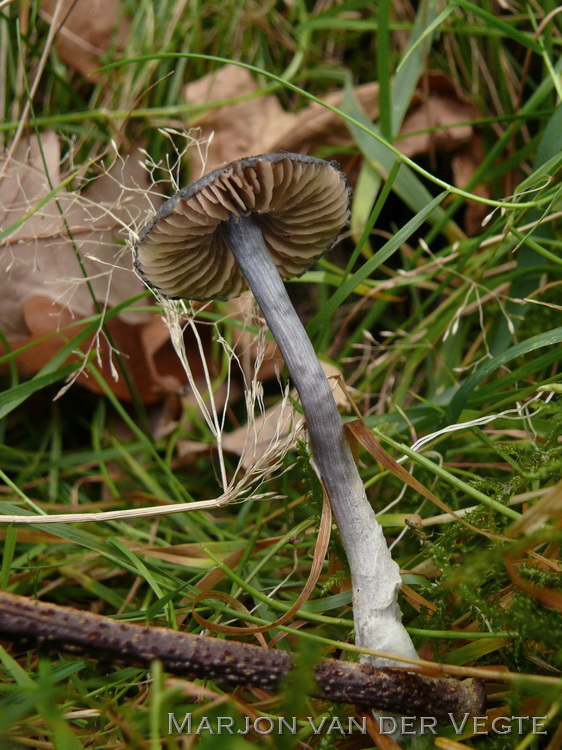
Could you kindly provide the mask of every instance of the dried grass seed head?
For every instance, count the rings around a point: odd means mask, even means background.
[[[290,278],[301,274],[330,247],[348,220],[349,189],[344,176],[335,163],[304,155],[288,154],[267,154],[240,159],[208,174],[169,199],[142,231],[135,249],[135,267],[146,283],[168,297],[196,299],[228,298],[236,296],[246,289],[246,283],[228,246],[224,226],[231,217],[252,216],[261,228],[265,242],[282,278]]]

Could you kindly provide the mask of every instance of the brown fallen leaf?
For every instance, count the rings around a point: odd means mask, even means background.
[[[41,143],[33,136],[20,144],[13,159],[7,166],[5,178],[0,186],[0,223],[6,229],[25,218],[20,225],[0,243],[0,267],[4,274],[0,282],[0,324],[8,337],[21,336],[27,333],[21,306],[21,301],[37,294],[55,299],[79,318],[95,313],[95,306],[88,284],[102,307],[110,307],[144,290],[143,283],[133,274],[130,256],[120,231],[143,215],[148,207],[148,177],[138,162],[138,155],[134,152],[126,162],[118,160],[109,172],[98,179],[94,187],[82,194],[61,190],[36,211],[37,206],[61,183],[61,153],[59,141],[55,133],[48,131],[41,136]],[[132,322],[146,321],[149,315],[130,308],[122,314],[123,319]],[[87,275],[87,284],[80,264],[77,250]],[[119,197],[114,196],[119,184]]]
[[[267,151],[267,141],[276,134],[288,131],[292,126],[294,116],[284,111],[274,95],[252,96],[258,88],[249,71],[233,64],[228,64],[187,86],[185,94],[187,102],[195,106],[248,95],[249,99],[234,104],[210,109],[201,116],[195,118],[195,124],[200,125],[206,136],[214,132],[212,140],[201,154],[197,149],[190,149],[189,154],[194,179],[222,164],[247,155],[261,153]]]
[[[353,140],[342,118],[314,101],[295,114],[285,112],[274,95],[252,96],[259,88],[248,70],[230,64],[186,86],[186,100],[194,106],[209,105],[209,109],[190,121],[201,128],[203,137],[210,141],[202,153],[193,148],[188,153],[194,178],[233,160],[258,153],[285,151],[311,154],[320,147],[340,148],[353,145]],[[451,167],[453,184],[464,189],[483,158],[482,140],[473,126],[465,123],[478,117],[477,107],[456,89],[452,81],[443,74],[429,72],[421,81],[412,98],[409,111],[403,123],[402,136],[395,145],[408,157],[445,152]],[[378,84],[370,83],[355,87],[354,94],[363,111],[374,122],[378,117]],[[479,230],[486,211],[479,203],[469,203],[465,212],[465,228],[472,235]],[[341,107],[343,96],[342,91],[333,91],[323,98],[330,106]],[[343,159],[342,167],[353,184],[356,165]],[[246,95],[246,100],[233,104],[215,107],[212,103]],[[474,192],[478,195],[488,196],[487,186],[478,186]]]
[[[323,106],[315,102],[311,102],[305,108],[295,115],[292,128],[281,137],[272,138],[268,144],[268,151],[289,151],[301,153],[310,153],[320,147],[330,146],[335,148],[348,146],[353,143],[347,127],[341,117]],[[359,104],[367,116],[374,121],[379,117],[378,100],[378,83],[369,83],[355,87],[354,94]],[[333,91],[322,98],[330,106],[337,108],[341,107],[344,95],[342,91]],[[343,163],[344,171],[350,172]]]
[[[249,326],[260,328],[264,324],[261,318],[257,313],[257,308],[253,298],[250,294],[244,294],[228,301],[228,307],[229,317],[244,323],[243,327],[234,333],[233,347],[237,355],[240,367],[246,382],[250,383],[254,376],[263,381],[274,377],[283,365],[283,360],[274,339],[265,337],[265,330],[261,328],[261,333],[256,334]]]
[[[58,31],[55,44],[59,56],[67,65],[85,76],[89,76],[93,71],[100,67],[102,54],[111,46],[116,45],[118,49],[123,48],[130,24],[130,20],[126,18],[124,4],[117,0],[41,0],[41,13],[50,23],[55,13],[56,6],[62,3],[63,7],[62,13],[63,23]],[[97,76],[92,76],[91,81],[97,80]]]
[[[251,426],[244,425],[230,433],[224,434],[222,438],[222,446],[225,451],[233,453],[241,457],[240,465],[247,470],[254,464],[259,456],[263,454],[274,441],[280,441],[287,437],[295,427],[295,423],[299,421],[299,415],[295,413],[291,403],[283,400],[274,406],[266,410],[261,416],[257,417]]]
[[[474,103],[460,92],[449,78],[440,72],[428,72],[420,81],[418,95],[404,121],[401,133],[402,137],[396,144],[402,153],[410,157],[427,153],[434,159],[438,152],[449,154],[453,185],[464,189],[484,158],[483,140],[470,121],[478,119],[479,113]],[[484,217],[488,211],[487,207],[475,202],[469,202],[466,207],[464,219],[466,233],[472,235],[479,231]],[[489,198],[490,192],[487,186],[481,185],[474,190],[474,194]]]
[[[474,127],[466,122],[478,118],[478,110],[472,102],[458,93],[450,79],[440,73],[428,73],[420,82],[416,100],[404,120],[400,139],[397,144],[401,152],[409,156],[413,156],[423,153],[434,153],[438,151],[454,151],[471,140]]]
[[[251,425],[245,425],[229,433],[223,435],[222,440],[223,449],[234,454],[241,456],[241,466],[247,470],[253,465],[259,456],[263,454],[272,443],[284,441],[294,429],[295,435],[299,433],[295,426],[301,420],[301,416],[295,411],[289,399],[281,401],[256,418]],[[348,406],[348,400],[344,390],[338,382],[341,377],[341,372],[335,365],[325,362],[321,362],[322,369],[330,380],[336,404],[343,409]],[[293,399],[298,397],[294,390],[289,396]]]
[[[117,398],[129,400],[132,395],[123,376],[116,380],[113,376],[115,365],[115,350],[119,352],[123,363],[142,400],[147,403],[159,400],[166,393],[177,393],[183,386],[184,375],[168,337],[157,346],[147,342],[146,330],[151,324],[131,324],[117,316],[106,321],[106,329],[110,335],[115,349],[108,343],[107,337],[94,334],[88,337],[81,347],[81,351],[73,353],[69,360],[82,362],[88,350],[96,353],[96,364]],[[45,296],[33,295],[22,302],[22,311],[29,335],[21,339],[13,339],[10,343],[13,351],[30,344],[34,344],[14,357],[19,371],[24,376],[37,372],[60,351],[59,350],[83,329],[85,324],[75,318],[70,310]],[[76,381],[98,394],[104,391],[86,369],[78,374]],[[155,317],[152,321],[160,321]]]
[[[186,86],[186,100],[195,107],[241,96],[249,96],[246,100],[233,104],[210,108],[202,115],[196,117],[193,122],[201,127],[205,137],[215,133],[203,154],[192,148],[189,152],[194,178],[223,164],[242,157],[266,152],[285,151],[309,153],[319,146],[338,146],[350,144],[350,138],[347,128],[339,117],[321,105],[312,102],[297,114],[285,112],[274,95],[252,96],[259,89],[249,71],[234,64],[229,64]],[[357,87],[355,92],[360,104],[372,119],[378,118],[378,84],[368,84]],[[333,106],[340,106],[343,96],[342,92],[336,91],[324,98]]]
[[[0,222],[5,229],[24,219],[0,244],[0,323],[13,351],[32,342],[30,347],[16,357],[17,368],[25,375],[38,371],[69,341],[83,329],[82,319],[96,312],[96,301],[101,309],[109,309],[142,291],[145,287],[132,271],[130,253],[124,244],[121,232],[131,224],[138,225],[150,204],[148,198],[149,176],[139,163],[140,153],[135,151],[126,159],[118,159],[109,171],[96,179],[91,187],[82,193],[69,192],[63,189],[40,205],[61,182],[60,145],[56,134],[47,131],[41,137],[41,143],[34,137],[21,143],[6,170],[6,178],[0,187]],[[78,362],[92,349],[96,354],[98,366],[118,397],[125,399],[132,397],[123,377],[114,379],[115,349],[119,352],[130,377],[144,401],[156,401],[165,393],[176,393],[185,387],[185,376],[169,340],[169,334],[160,319],[131,305],[118,316],[106,321],[106,331],[112,339],[112,346],[105,335],[91,335],[73,357]],[[96,392],[100,390],[95,380],[83,372],[77,380]],[[83,275],[79,257],[87,276]]]

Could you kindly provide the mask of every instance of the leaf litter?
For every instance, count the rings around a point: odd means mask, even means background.
[[[62,189],[61,145],[55,132],[46,131],[39,142],[35,136],[22,140],[9,164],[5,165],[5,178],[0,186],[0,215],[5,237],[0,243],[0,321],[13,351],[29,344],[35,344],[15,357],[22,374],[35,373],[80,330],[80,321],[101,311],[106,311],[144,291],[143,283],[132,273],[130,253],[125,241],[131,223],[137,225],[151,208],[153,191],[137,150],[125,158],[117,157],[112,165],[81,192]],[[123,356],[143,398],[148,402],[159,398],[168,376],[179,378],[181,374],[173,359],[163,354],[156,363],[155,354],[164,344],[150,313],[140,309],[143,299],[127,306],[86,342],[75,358],[84,360],[90,351],[94,351],[106,380],[120,398],[131,398],[127,386],[116,374],[114,356],[117,349]],[[75,379],[98,393],[99,387],[82,367]],[[161,359],[173,370],[161,373]]]
[[[70,67],[85,76],[90,76],[100,65],[103,54],[112,46],[116,45],[119,49],[123,48],[129,31],[130,21],[125,15],[123,5],[119,0],[42,0],[40,10],[41,14],[47,21],[52,22],[58,5],[63,7],[59,9],[63,19],[56,36],[55,47],[62,61]],[[93,80],[97,80],[97,76],[92,76]]]

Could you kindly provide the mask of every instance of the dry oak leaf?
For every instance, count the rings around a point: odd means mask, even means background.
[[[320,147],[330,146],[336,148],[353,145],[353,140],[342,118],[316,102],[312,102],[295,114],[285,112],[274,95],[251,96],[259,90],[249,71],[234,64],[230,64],[186,86],[186,100],[194,106],[209,105],[209,109],[191,120],[190,124],[199,126],[204,139],[210,140],[200,152],[193,148],[188,152],[194,177],[234,160],[259,153],[285,151],[300,153],[312,153]],[[464,188],[483,159],[483,142],[470,121],[478,118],[478,110],[470,100],[457,91],[452,81],[443,74],[430,72],[423,77],[414,93],[402,130],[403,137],[395,143],[402,153],[410,157],[425,153],[445,152],[451,167],[453,185]],[[365,114],[373,121],[378,119],[378,83],[369,83],[354,88],[354,95]],[[470,235],[479,230],[485,212],[480,204],[470,203],[465,214],[465,229]],[[342,106],[343,93],[335,90],[324,97],[325,102],[334,107]],[[246,101],[215,107],[213,103],[247,95]],[[343,169],[353,184],[356,165],[342,163]],[[486,186],[479,186],[474,192],[479,195],[489,195]],[[417,133],[422,130],[431,130],[425,133]]]
[[[465,188],[484,157],[483,140],[470,122],[479,118],[479,112],[475,104],[460,92],[449,78],[440,72],[428,72],[420,81],[415,104],[405,118],[401,132],[402,137],[396,144],[400,151],[410,157],[426,153],[433,157],[439,152],[448,154],[452,175],[452,182],[456,187]],[[480,203],[470,202],[466,208],[464,220],[466,234],[473,235],[481,229],[482,220],[489,210]],[[480,185],[474,190],[474,194],[489,198],[488,186]]]
[[[131,324],[116,316],[106,321],[106,330],[111,335],[112,344],[122,356],[122,361],[142,400],[147,404],[161,399],[163,393],[175,393],[180,390],[184,375],[169,339],[169,333],[160,317],[152,316],[147,323]],[[22,311],[29,335],[10,343],[13,351],[33,342],[32,346],[19,353],[15,358],[19,372],[24,375],[32,374],[40,369],[57,354],[59,350],[86,326],[66,308],[49,298],[41,295],[33,295],[22,302]],[[115,395],[121,400],[130,400],[131,393],[124,378],[120,377],[116,380],[113,376],[115,359],[114,352],[106,337],[93,334],[81,345],[82,354],[75,354],[73,359],[80,361],[85,353],[91,350],[96,351],[96,364]],[[78,374],[75,381],[98,393],[104,392],[94,378],[85,369]]]
[[[62,5],[61,14],[62,24],[57,31],[55,46],[62,61],[85,76],[88,76],[101,65],[101,56],[111,46],[115,46],[119,49],[123,48],[130,24],[124,13],[124,5],[118,0],[41,0],[41,13],[51,23],[58,5]],[[92,76],[91,80],[95,81],[97,76]]]
[[[127,160],[118,159],[110,170],[99,178],[82,195],[61,190],[36,211],[36,207],[61,183],[60,146],[56,133],[46,132],[40,137],[45,163],[36,137],[21,143],[6,170],[5,178],[0,186],[0,224],[5,230],[25,218],[0,244],[0,325],[14,350],[29,343],[35,344],[15,359],[23,375],[37,371],[82,329],[81,319],[95,313],[96,309],[77,257],[79,252],[91,288],[102,309],[108,309],[142,291],[145,287],[132,271],[130,254],[119,234],[123,228],[140,222],[149,207],[147,173],[139,163],[139,152],[133,152]],[[165,392],[177,392],[185,378],[162,322],[149,313],[138,311],[132,305],[117,317],[107,321],[107,328],[142,398],[148,401],[158,399]],[[104,336],[89,338],[82,347],[82,355],[76,354],[77,361],[91,349],[95,350],[107,381],[119,398],[131,398],[123,379],[112,378],[113,351]],[[96,392],[100,387],[83,372],[78,379]],[[69,230],[75,243],[69,239]]]
[[[224,434],[222,438],[222,447],[227,451],[241,456],[241,466],[245,469],[249,469],[263,453],[275,443],[281,443],[294,431],[296,436],[302,425],[302,418],[295,410],[290,400],[284,400],[269,408],[254,420],[252,426],[244,425],[229,433]],[[343,410],[348,407],[348,399],[346,393],[339,383],[341,372],[335,365],[322,361],[321,366],[325,374],[329,379],[337,406]],[[297,399],[297,394],[294,389],[290,395],[292,399]]]
[[[213,135],[208,145],[199,153],[197,149],[190,149],[189,154],[194,178],[223,164],[242,157],[267,151],[266,144],[268,139],[276,134],[285,132],[292,127],[293,116],[283,110],[277,98],[271,95],[252,96],[259,89],[249,71],[234,64],[228,64],[192,83],[186,87],[185,96],[189,105],[198,106],[248,95],[248,99],[237,103],[211,108],[201,115],[194,118],[191,124],[200,126],[205,136]]]
[[[61,190],[24,221],[0,243],[0,267],[4,273],[0,282],[0,325],[8,337],[24,335],[27,331],[21,308],[22,301],[36,294],[47,296],[59,302],[79,317],[94,314],[95,307],[74,249],[79,251],[91,288],[103,307],[110,307],[142,291],[144,285],[131,271],[130,255],[118,233],[124,227],[139,220],[149,206],[145,197],[148,186],[147,175],[133,154],[126,162],[119,161],[84,194],[73,193]],[[39,203],[61,184],[60,145],[55,133],[47,132],[41,136],[41,145],[46,162],[44,166],[39,145],[35,137],[21,143],[6,170],[5,178],[0,186],[0,224],[5,230],[35,210]],[[129,309],[121,315],[124,320],[137,323],[148,320],[148,314]],[[69,239],[69,229],[75,243]]]
[[[244,293],[240,297],[231,299],[227,302],[229,318],[243,322],[244,326],[234,333],[233,346],[237,356],[239,365],[246,382],[250,383],[253,377],[263,381],[275,377],[282,366],[282,357],[274,340],[255,333],[248,326],[260,328],[263,324],[262,318],[257,312],[257,308],[253,296],[249,293]],[[265,334],[265,329],[261,328],[262,334]]]
[[[189,151],[193,175],[197,176],[233,160],[247,156],[274,151],[288,151],[302,153],[309,153],[319,146],[339,146],[349,144],[351,140],[346,126],[338,116],[320,104],[312,103],[296,114],[285,112],[274,95],[252,96],[259,89],[249,71],[234,64],[229,64],[188,85],[185,93],[187,102],[195,107],[237,97],[248,96],[247,100],[233,104],[209,108],[204,114],[192,119],[191,124],[200,126],[205,137],[214,134],[208,146],[199,154],[196,148]],[[378,118],[378,84],[366,84],[355,89],[355,93],[361,105],[372,120]],[[326,101],[333,106],[340,106],[344,94],[338,91],[327,95]]]
[[[418,85],[417,97],[404,120],[401,132],[401,137],[397,144],[401,152],[409,156],[413,156],[422,153],[433,153],[437,151],[453,151],[470,141],[473,135],[473,126],[468,122],[478,117],[478,109],[468,98],[461,96],[449,79],[441,73],[428,73],[423,77]]]

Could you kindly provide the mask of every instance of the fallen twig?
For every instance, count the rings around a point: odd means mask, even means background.
[[[239,685],[278,690],[293,666],[293,659],[288,652],[205,636],[188,634],[161,627],[148,627],[116,620],[84,611],[43,602],[0,591],[0,637],[27,646],[42,646],[88,657],[145,666],[158,659],[167,671],[190,679],[203,678],[230,686]],[[462,680],[428,677],[405,669],[385,668],[333,659],[323,659],[315,666],[316,695],[335,702],[346,702],[408,715],[434,717],[443,724],[468,715],[481,715],[484,705],[484,692],[480,683],[473,679]]]

